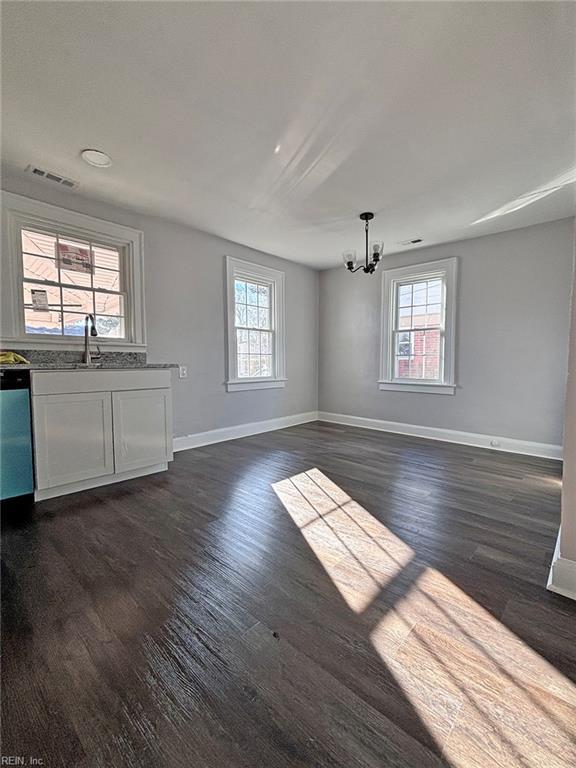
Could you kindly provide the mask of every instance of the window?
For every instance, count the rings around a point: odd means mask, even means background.
[[[5,237],[2,260],[3,284],[2,302],[5,306],[2,318],[2,341],[21,345],[25,348],[41,348],[45,346],[74,348],[83,342],[85,315],[94,314],[99,343],[110,349],[145,348],[143,305],[142,238],[141,232],[5,192],[3,199]]]
[[[455,301],[457,263],[455,258],[396,269],[386,270],[383,275],[382,350],[381,373],[379,385],[381,390],[414,391],[428,393],[455,394],[454,373]]]
[[[284,343],[284,273],[255,264],[227,257],[228,360],[227,391],[285,387]]]
[[[93,242],[67,238],[58,233],[52,234],[36,230],[21,229],[21,247],[23,279],[24,325],[26,335],[83,336],[85,315],[89,313],[94,315],[99,338],[125,339],[126,328],[125,321],[126,296],[124,290],[123,265],[124,252],[121,248],[103,245]]]
[[[235,303],[236,352],[238,367],[237,372],[238,378],[268,378],[272,376],[272,353],[271,286],[269,285],[236,278],[234,282]]]

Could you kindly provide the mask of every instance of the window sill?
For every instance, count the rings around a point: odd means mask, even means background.
[[[84,349],[84,337],[72,337],[64,338],[60,336],[47,335],[43,338],[35,338],[30,336],[20,337],[0,337],[0,347],[5,348],[15,348],[23,350],[60,349],[74,351]],[[146,351],[146,343],[129,342],[125,340],[104,339],[103,337],[90,337],[90,344],[93,351],[97,345],[104,351],[120,351],[127,352]]]
[[[284,388],[286,384],[286,379],[241,379],[239,380],[231,380],[226,382],[226,387],[228,392],[252,390]]]
[[[417,383],[416,381],[404,382],[378,381],[378,388],[383,391],[414,392],[422,394],[430,394],[453,395],[456,393],[456,385],[450,384]]]

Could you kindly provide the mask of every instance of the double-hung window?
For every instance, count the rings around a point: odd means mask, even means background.
[[[40,348],[44,346],[72,348],[81,344],[86,314],[94,314],[99,344],[110,349],[145,349],[142,247],[142,232],[20,196],[5,193],[3,197],[2,304],[2,339],[5,343],[21,344],[23,348]]]
[[[228,256],[227,261],[228,364],[227,391],[285,387],[284,340],[284,273],[279,271]]]
[[[449,394],[455,393],[454,365],[456,290],[456,276],[457,262],[455,257],[435,262],[388,270],[383,273],[381,367],[379,387],[384,390],[409,391]]]

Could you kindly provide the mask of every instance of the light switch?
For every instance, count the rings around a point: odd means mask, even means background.
[[[186,365],[179,365],[179,379],[183,379],[188,377],[188,370]]]

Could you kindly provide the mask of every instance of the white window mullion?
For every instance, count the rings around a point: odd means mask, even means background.
[[[54,257],[56,261],[56,265],[58,276],[58,281],[60,300],[60,335],[64,338],[64,321],[63,298],[63,289],[61,275],[61,270],[60,261],[58,257],[59,237],[56,233],[56,248],[55,252]]]

